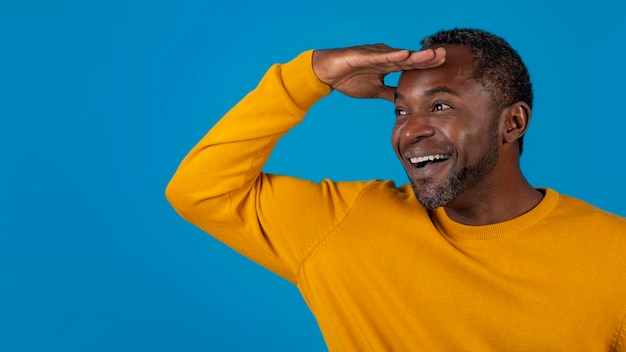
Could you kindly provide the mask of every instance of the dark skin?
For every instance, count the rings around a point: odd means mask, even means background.
[[[349,96],[361,98],[382,98],[395,102],[397,114],[392,139],[392,144],[412,183],[419,200],[423,197],[431,207],[443,206],[450,217],[457,222],[469,225],[484,225],[506,221],[527,212],[539,203],[544,195],[529,184],[522,173],[519,164],[519,147],[517,140],[526,132],[532,112],[525,102],[517,102],[499,112],[494,110],[490,93],[471,77],[472,54],[468,47],[457,45],[412,52],[379,45],[315,51],[313,57],[313,69],[321,81]],[[384,78],[388,73],[403,71],[397,88],[384,86]],[[417,158],[430,156],[436,160],[425,162]]]

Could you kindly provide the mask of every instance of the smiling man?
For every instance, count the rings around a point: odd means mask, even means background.
[[[474,225],[481,225],[505,221],[524,213],[537,205],[542,198],[542,193],[531,186],[525,179],[519,169],[520,140],[529,124],[532,99],[529,75],[514,51],[504,43],[499,43],[498,52],[491,55],[500,55],[488,69],[485,56],[481,55],[483,62],[476,63],[469,47],[457,44],[444,46],[449,56],[446,64],[429,70],[404,72],[395,95],[396,113],[397,118],[392,138],[395,149],[406,170],[418,200],[425,208],[433,209],[447,205],[448,215],[458,222]],[[511,76],[505,87],[496,87],[484,76],[488,73],[496,75],[500,72],[508,72]],[[505,90],[509,94],[497,94],[498,89]]]
[[[272,66],[258,86],[217,123],[182,162],[165,192],[172,205],[184,218],[297,286],[318,321],[330,351],[626,351],[626,220],[550,189],[535,188],[526,181],[519,165],[523,137],[530,123],[533,97],[528,71],[519,56],[503,39],[478,29],[445,30],[423,40],[423,50],[411,51],[375,45],[305,52],[289,63]],[[278,139],[304,118],[309,107],[334,89],[354,98],[384,98],[395,103],[396,119],[391,143],[411,182],[400,187],[389,181],[313,182],[261,171]],[[385,75],[403,70],[397,88],[384,86]]]

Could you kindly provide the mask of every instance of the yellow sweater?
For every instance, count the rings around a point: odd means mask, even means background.
[[[451,220],[442,208],[429,212],[418,204],[410,187],[382,181],[315,183],[296,178],[262,173],[263,166],[278,138],[299,122],[312,105],[331,91],[317,79],[311,68],[310,50],[285,65],[274,65],[259,84],[214,127],[185,158],[167,188],[168,199],[181,216],[248,257],[296,284],[317,319],[330,351],[626,351],[626,219],[602,211],[576,199],[546,189],[543,201],[534,210],[507,222],[484,226],[465,226]]]

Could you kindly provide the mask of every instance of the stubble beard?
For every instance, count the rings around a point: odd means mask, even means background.
[[[434,184],[435,181],[431,178],[420,180],[417,186],[413,180],[411,184],[414,192],[419,203],[427,209],[432,210],[446,205],[452,201],[463,192],[468,189],[477,184],[484,179],[492,172],[495,167],[499,157],[497,142],[497,131],[493,131],[491,136],[491,142],[488,149],[477,163],[464,168],[456,172],[452,172],[445,180],[438,185]]]

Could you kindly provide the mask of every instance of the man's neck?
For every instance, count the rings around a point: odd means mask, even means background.
[[[454,221],[463,224],[477,226],[498,223],[513,219],[529,211],[539,204],[545,194],[534,188],[523,178],[523,182],[509,183],[506,184],[515,186],[502,187],[497,190],[487,190],[475,189],[465,192],[449,204],[445,206],[445,210],[448,216]]]

